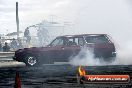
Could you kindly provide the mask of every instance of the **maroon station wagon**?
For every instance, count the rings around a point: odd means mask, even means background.
[[[82,47],[92,48],[94,53],[94,56],[99,58],[103,58],[104,61],[112,61],[114,60],[116,56],[116,52],[114,44],[111,40],[111,37],[109,35],[105,34],[85,34],[81,35],[73,35],[59,36],[54,39],[50,44],[45,47],[36,47],[20,49],[16,51],[14,56],[13,59],[20,62],[24,62],[27,66],[34,66],[44,64],[48,64],[56,62],[67,62],[69,61],[69,57],[78,55],[78,54],[81,50]]]

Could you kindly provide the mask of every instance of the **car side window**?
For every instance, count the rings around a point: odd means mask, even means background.
[[[68,41],[67,45],[77,45],[77,43],[76,43],[74,38],[69,38]]]
[[[74,38],[69,38],[68,41],[67,45],[79,45],[83,46],[84,44],[83,38],[73,37]]]
[[[64,43],[62,38],[58,38],[54,40],[51,44],[51,46],[54,46],[63,45]]]
[[[103,35],[98,35],[100,36],[87,36],[86,39],[87,43],[108,43],[109,42],[107,38]]]

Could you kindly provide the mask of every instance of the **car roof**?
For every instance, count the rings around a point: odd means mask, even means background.
[[[108,34],[79,34],[77,35],[70,35],[58,36],[59,37],[68,37],[66,38],[73,37],[77,37],[90,36],[98,36],[105,35],[106,36]]]

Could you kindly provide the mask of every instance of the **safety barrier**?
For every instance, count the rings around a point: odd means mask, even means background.
[[[0,52],[0,60],[13,60],[12,57],[14,56],[14,52]]]

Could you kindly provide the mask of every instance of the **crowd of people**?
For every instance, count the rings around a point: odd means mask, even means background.
[[[23,46],[21,42],[22,41],[18,39],[17,41],[14,37],[10,43],[5,42],[4,45],[0,42],[0,50],[1,52],[5,52],[14,51],[18,49],[23,48]]]
[[[11,39],[11,42],[9,43],[5,42],[1,42],[1,36],[0,39],[0,52],[5,52],[14,51],[18,49],[23,48],[23,43],[22,45],[21,39],[14,39],[16,38]],[[31,38],[30,33],[28,29],[29,29],[28,26],[25,30],[24,35],[25,40],[27,44],[31,44],[30,43]]]

